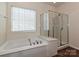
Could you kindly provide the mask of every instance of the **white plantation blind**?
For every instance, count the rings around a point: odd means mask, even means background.
[[[11,10],[11,28],[12,26],[11,30],[14,31],[28,31],[26,32],[31,31],[36,31],[36,11],[28,9],[19,8],[15,7],[12,7]]]

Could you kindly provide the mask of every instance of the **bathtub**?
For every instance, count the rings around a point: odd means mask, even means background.
[[[43,37],[30,37],[32,38],[25,39],[21,39],[14,41],[16,40],[10,40],[5,43],[0,49],[0,56],[3,57],[46,57],[53,56],[57,54],[57,39],[50,38],[52,39],[50,40],[49,38]]]

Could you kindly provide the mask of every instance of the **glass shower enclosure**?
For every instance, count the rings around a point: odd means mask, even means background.
[[[40,24],[41,22],[40,29],[40,35],[50,37],[57,38],[59,43],[58,42],[59,46],[61,46],[67,44],[68,44],[69,40],[69,35],[68,22],[68,15],[66,14],[59,13],[51,11],[48,11],[46,12],[42,14],[41,14],[40,18],[41,16]]]

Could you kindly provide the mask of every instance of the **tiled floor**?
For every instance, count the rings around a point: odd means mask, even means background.
[[[58,54],[54,57],[79,57],[79,50],[69,47],[66,48],[58,51]]]

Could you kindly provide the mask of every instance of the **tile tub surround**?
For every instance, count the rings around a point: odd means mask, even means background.
[[[10,43],[6,44],[5,47],[2,50],[0,50],[0,54],[2,56],[12,57],[12,56],[14,57],[17,56],[18,58],[20,56],[22,57],[22,56],[28,57],[29,56],[31,57],[32,56],[32,57],[47,57],[47,56],[52,56],[57,54],[57,40],[53,38],[51,38],[52,40],[49,40],[49,37],[48,40],[47,39],[46,40],[45,39],[44,40],[42,39],[43,41],[45,40],[45,41],[47,41],[47,42],[44,42],[42,44],[32,45],[31,47],[30,44],[25,44],[26,42],[25,41],[26,41],[26,39],[21,39],[21,40],[24,40],[24,41],[19,41],[18,43],[16,42],[16,44],[15,44],[15,41],[11,41]],[[20,43],[22,43],[21,45]],[[43,51],[44,53],[42,53]],[[14,42],[14,44],[13,43]],[[8,45],[8,44],[10,44]],[[12,43],[11,42],[12,42]],[[19,44],[20,44],[20,45]],[[25,52],[25,53],[24,52]],[[40,52],[41,52],[41,53]],[[24,55],[25,54],[25,55]]]

